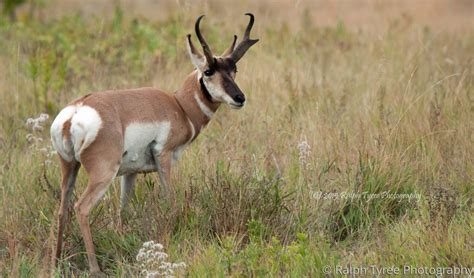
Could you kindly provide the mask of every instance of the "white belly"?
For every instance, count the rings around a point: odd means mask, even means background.
[[[122,161],[118,173],[118,175],[141,172],[147,172],[156,171],[155,162],[152,154],[151,145],[153,145],[154,151],[156,154],[160,154],[167,142],[170,129],[170,122],[160,122],[156,123],[148,123],[144,124],[134,123],[128,126],[125,131],[124,140],[124,147]]]

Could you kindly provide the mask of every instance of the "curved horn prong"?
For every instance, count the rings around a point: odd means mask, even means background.
[[[223,57],[230,55],[234,50],[236,44],[237,38],[237,37],[238,36],[234,35],[233,41],[230,47],[225,50],[221,56],[225,56]]]
[[[248,25],[246,28],[244,36],[245,39],[249,39],[251,29],[252,29],[254,22],[254,15],[251,13],[246,13],[245,15],[249,16],[250,18]]]
[[[250,47],[259,41],[258,39],[252,40],[254,39],[250,39],[250,32],[253,26],[254,22],[254,15],[250,13],[249,13],[244,14],[250,17],[250,18],[249,22],[246,28],[243,39],[242,40],[235,49],[229,56],[235,63],[237,63]]]
[[[214,60],[212,52],[209,47],[206,41],[202,35],[201,34],[199,25],[201,20],[204,16],[205,15],[201,15],[197,20],[195,24],[195,31],[199,41],[203,49],[204,54],[209,65],[212,65],[214,62]]]

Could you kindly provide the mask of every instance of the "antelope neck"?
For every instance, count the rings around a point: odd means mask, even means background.
[[[215,113],[221,103],[212,102],[212,98],[203,83],[202,78],[198,79],[196,70],[186,78],[186,79],[181,89],[176,92],[175,95],[176,100],[183,110],[187,117],[191,122],[198,133],[201,129],[207,125],[211,118],[213,113]]]

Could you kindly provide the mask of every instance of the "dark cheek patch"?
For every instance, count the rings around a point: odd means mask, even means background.
[[[241,93],[237,86],[234,82],[231,76],[226,76],[228,77],[222,78],[222,82],[221,84],[225,91],[225,93],[232,97],[232,98],[237,95]]]

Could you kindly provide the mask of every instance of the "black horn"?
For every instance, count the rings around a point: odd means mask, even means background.
[[[250,13],[246,13],[250,18],[249,22],[246,28],[243,39],[229,56],[236,64],[242,57],[250,47],[259,41],[258,39],[250,39],[250,32],[253,26],[254,22],[254,15]]]
[[[200,31],[200,27],[199,27],[201,19],[205,16],[203,15],[201,15],[197,20],[195,24],[195,31],[199,41],[203,49],[204,53],[205,56],[209,65],[212,65],[214,62],[214,60],[212,52],[209,47],[206,41],[202,35]]]

